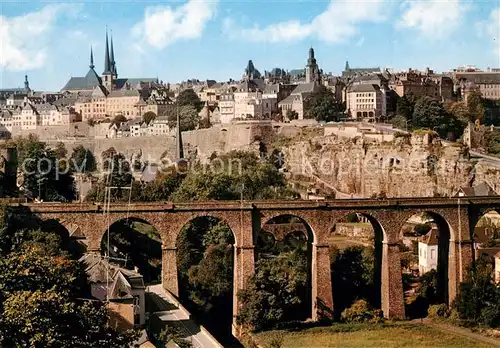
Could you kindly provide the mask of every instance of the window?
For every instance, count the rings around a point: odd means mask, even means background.
[[[435,258],[435,250],[433,249],[431,249],[431,260],[434,260]]]

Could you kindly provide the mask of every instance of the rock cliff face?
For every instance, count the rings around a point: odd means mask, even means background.
[[[337,198],[360,197],[372,197],[376,195],[384,194],[388,197],[435,196],[454,196],[460,187],[477,184],[484,181],[500,193],[500,165],[488,162],[470,160],[467,148],[457,144],[445,144],[430,134],[415,134],[410,137],[404,136],[395,138],[392,142],[370,142],[360,137],[352,139],[338,138],[336,136],[318,137],[292,144],[283,149],[287,169],[294,175],[313,177],[337,190]]]

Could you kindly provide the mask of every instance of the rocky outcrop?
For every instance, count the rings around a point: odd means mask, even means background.
[[[380,142],[370,141],[361,137],[350,139],[333,136],[316,137],[306,141],[297,142],[283,148],[286,167],[292,175],[311,177],[327,182],[346,197],[372,197],[378,195],[384,195],[388,197],[445,196],[454,196],[460,187],[476,184],[485,181],[498,192],[500,191],[500,166],[490,162],[474,161],[469,158],[467,148],[457,143],[443,143],[431,133],[398,136],[391,142]]]

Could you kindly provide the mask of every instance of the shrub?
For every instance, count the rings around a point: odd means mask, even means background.
[[[281,333],[275,333],[271,338],[269,342],[266,346],[266,348],[281,348],[283,345],[284,339],[284,335]]]
[[[431,318],[448,318],[451,314],[450,310],[446,304],[442,303],[443,304],[431,305],[428,309],[428,316]]]
[[[381,310],[371,308],[366,300],[361,299],[353,303],[352,306],[343,311],[341,315],[341,319],[346,322],[351,323],[378,323],[383,321],[382,312]]]

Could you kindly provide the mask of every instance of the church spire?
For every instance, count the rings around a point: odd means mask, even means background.
[[[114,76],[116,77],[117,76],[116,61],[115,63],[114,53],[114,49],[112,31],[111,33],[111,45],[110,49],[111,49],[110,55],[110,59],[111,71],[113,75]]]
[[[28,78],[28,77],[29,76],[25,75],[25,79],[24,84],[25,91],[30,91],[29,83]]]
[[[104,69],[103,75],[107,75],[111,74],[110,63],[109,47],[108,40],[108,32],[106,28],[106,30],[105,54],[105,58]]]
[[[184,159],[183,145],[180,124],[180,118],[179,113],[178,106],[176,106],[177,117],[176,124],[176,151],[176,161],[179,161]]]
[[[345,69],[343,70],[348,71],[350,70],[350,68],[348,60],[346,60]]]
[[[90,66],[89,64],[90,69],[94,69],[95,67],[94,65],[93,50],[91,45],[90,52]]]

